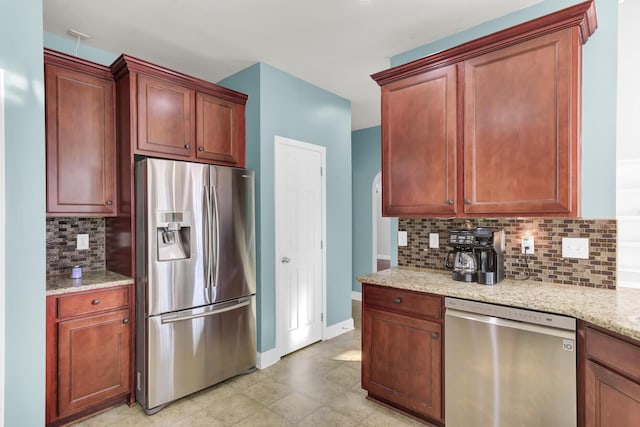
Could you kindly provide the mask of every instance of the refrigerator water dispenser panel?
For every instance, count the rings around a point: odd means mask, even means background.
[[[190,258],[191,250],[191,228],[189,224],[183,220],[185,216],[183,212],[158,212],[157,233],[157,252],[158,261],[170,261]]]

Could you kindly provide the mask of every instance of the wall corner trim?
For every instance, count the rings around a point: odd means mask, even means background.
[[[281,358],[277,348],[274,348],[261,353],[258,351],[257,356],[256,367],[259,369],[264,369],[277,363]]]

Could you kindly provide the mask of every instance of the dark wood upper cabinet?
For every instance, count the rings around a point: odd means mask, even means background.
[[[118,129],[120,145],[129,155],[141,155],[241,167],[245,167],[245,107],[247,95],[126,55],[121,55],[111,66],[117,88],[117,106],[119,113]]]
[[[238,123],[244,121],[244,109],[239,104],[205,93],[197,92],[196,97],[196,141],[197,149],[196,156],[199,158],[232,165],[237,165],[245,156],[245,128]]]
[[[180,85],[151,77],[143,74],[139,74],[137,87],[138,95],[138,130],[137,149],[141,151],[148,151],[158,153],[165,153],[187,157],[192,155],[192,141],[193,91]]]
[[[382,144],[383,214],[387,216],[579,216],[581,204],[581,47],[597,27],[594,2],[588,1],[406,64],[372,75],[382,89]]]
[[[45,66],[46,161],[47,167],[47,216],[114,216],[117,212],[115,138],[115,93],[114,84],[109,68],[53,51],[45,50],[44,60]]]
[[[431,212],[449,215],[454,215],[456,210],[456,202],[457,92],[456,65],[451,65],[391,83],[382,87],[382,120],[384,124],[382,137],[383,189],[383,214],[389,216],[405,216]]]

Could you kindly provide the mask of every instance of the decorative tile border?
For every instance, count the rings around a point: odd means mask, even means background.
[[[616,274],[617,220],[562,219],[532,218],[474,218],[470,220],[474,226],[482,226],[498,228],[505,230],[505,277],[514,279],[522,278],[526,271],[525,258],[520,252],[520,242],[523,234],[528,233],[534,237],[535,253],[527,257],[531,275],[529,280],[574,285],[614,289],[616,285]],[[424,218],[400,218],[398,230],[408,231],[408,246],[398,248],[398,265],[403,266],[444,270],[444,259],[450,248],[447,244],[449,231],[461,228],[467,218],[444,219]],[[562,237],[574,237],[589,238],[589,259],[570,259],[562,258]],[[439,233],[440,247],[436,249],[429,249],[429,233]]]
[[[103,218],[46,218],[46,241],[47,275],[68,274],[73,266],[78,265],[87,271],[105,270],[105,223]],[[76,234],[89,234],[89,250],[76,250]]]

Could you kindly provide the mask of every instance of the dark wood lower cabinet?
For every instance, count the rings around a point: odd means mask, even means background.
[[[132,392],[131,375],[132,338],[130,317],[131,286],[121,286],[113,288],[51,296],[47,296],[47,377],[46,418],[47,426],[63,425],[119,403],[128,402]]]
[[[414,417],[440,425],[443,421],[442,334],[441,310],[435,310],[436,316],[431,320],[429,313],[434,313],[433,307],[441,307],[442,297],[370,285],[364,285],[362,324],[362,386],[368,393],[369,398],[400,410]],[[417,315],[420,304],[424,306],[424,316]]]
[[[640,425],[640,342],[635,341],[628,338],[609,333],[601,329],[587,325],[585,333],[584,394],[584,427],[635,427]]]

